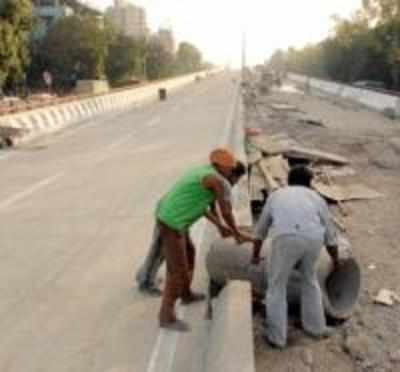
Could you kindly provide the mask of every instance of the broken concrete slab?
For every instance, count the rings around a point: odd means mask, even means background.
[[[298,146],[293,146],[284,152],[287,157],[291,158],[308,160],[312,162],[323,162],[341,165],[347,165],[351,162],[347,158],[334,154],[326,152],[320,150],[310,149],[304,147]]]
[[[322,165],[320,166],[312,167],[315,174],[317,175],[321,174],[323,175],[327,175],[330,179],[334,178],[347,177],[356,175],[356,171],[352,168],[348,166],[338,166]]]
[[[298,146],[298,143],[288,137],[279,139],[273,137],[265,136],[259,136],[251,139],[251,143],[259,150],[263,153],[267,155],[277,155],[285,153],[289,151],[293,147]]]
[[[373,299],[375,303],[387,306],[393,306],[395,302],[396,302],[400,303],[400,297],[396,293],[391,290],[384,288],[379,291],[378,295]]]
[[[361,184],[345,185],[338,185],[334,184],[328,185],[321,182],[313,182],[313,188],[324,197],[331,200],[338,202],[354,200],[370,200],[380,198],[384,195],[375,191],[366,186]]]
[[[289,104],[283,103],[273,103],[269,105],[273,110],[278,111],[288,111],[286,112],[295,111],[299,111],[299,109],[295,106]]]
[[[285,159],[281,154],[276,156],[272,156],[265,158],[261,161],[268,170],[272,177],[278,184],[281,187],[286,186],[288,183],[289,164],[287,159]]]
[[[298,121],[300,122],[298,123],[305,124],[320,127],[325,127],[324,123],[320,120],[318,120],[307,118],[300,118]]]

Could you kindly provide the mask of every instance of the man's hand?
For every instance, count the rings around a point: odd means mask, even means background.
[[[238,230],[235,234],[234,232],[234,237],[237,243],[237,244],[250,243],[254,243],[255,241],[255,239],[251,236],[246,234],[239,231]]]
[[[334,270],[335,270],[339,269],[341,265],[341,261],[339,258],[339,252],[338,247],[337,245],[333,245],[331,246],[327,246],[327,251],[331,258],[334,266]]]
[[[256,266],[260,264],[260,262],[264,259],[258,256],[253,255],[251,262],[251,264]]]
[[[339,269],[343,266],[344,266],[346,261],[343,259],[336,259],[338,260],[333,260],[334,271],[340,270]]]
[[[218,230],[220,234],[223,238],[226,238],[234,236],[234,233],[231,228],[222,225],[218,227]]]

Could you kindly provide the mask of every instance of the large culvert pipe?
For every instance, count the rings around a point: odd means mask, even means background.
[[[265,272],[270,250],[270,246],[269,242],[264,244],[262,256],[266,258],[258,265],[253,265],[250,263],[252,255],[252,244],[237,245],[230,239],[219,239],[212,243],[206,259],[207,269],[211,280],[218,285],[223,285],[230,280],[235,280],[250,281],[255,291],[263,294],[267,288],[267,284]],[[353,258],[349,258],[348,249],[342,247],[340,250],[340,258],[346,258],[343,265],[338,270],[334,271],[331,259],[324,248],[318,263],[318,276],[323,295],[324,308],[327,314],[334,319],[343,320],[350,317],[357,302],[359,297],[361,284],[361,274],[359,266]],[[288,301],[291,303],[299,303],[300,297],[300,291],[301,275],[298,271],[294,270],[288,285]]]

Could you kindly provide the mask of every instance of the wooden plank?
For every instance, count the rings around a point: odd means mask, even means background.
[[[280,187],[287,186],[288,182],[289,164],[287,160],[281,155],[277,155],[279,156],[274,156],[268,157],[262,160],[262,161],[268,169],[270,174]]]
[[[257,164],[264,177],[266,184],[267,190],[270,192],[272,192],[278,189],[279,187],[279,185],[275,180],[271,174],[269,170],[267,164],[266,166],[265,162],[262,161]]]
[[[265,179],[258,166],[254,166],[251,171],[250,178],[250,196],[251,200],[264,200],[264,196],[261,190],[265,190],[267,188],[266,184]]]
[[[247,160],[249,165],[253,165],[259,162],[263,157],[261,151],[254,149],[255,150],[251,150],[247,155]]]

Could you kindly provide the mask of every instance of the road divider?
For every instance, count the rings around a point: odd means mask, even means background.
[[[7,139],[10,144],[14,146],[30,141],[40,136],[57,131],[65,127],[113,110],[123,110],[130,109],[150,101],[155,101],[158,99],[159,89],[165,89],[169,92],[176,90],[195,81],[198,76],[202,78],[216,74],[220,72],[219,68],[218,70],[210,70],[153,83],[137,88],[125,90],[78,100],[15,114],[0,116],[0,127],[17,129],[19,133],[14,133]]]
[[[313,89],[317,91],[331,96],[340,98],[355,102],[363,106],[380,112],[388,116],[395,117],[400,117],[400,97],[371,90],[358,88],[350,85],[342,84],[335,82],[327,81],[301,75],[289,73],[287,78],[294,83],[302,85],[306,90]]]

